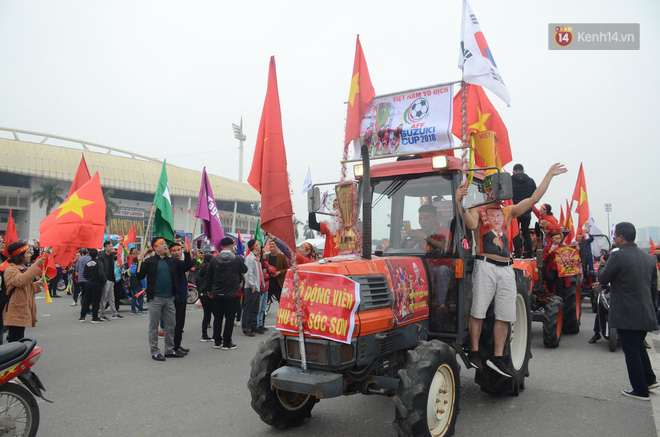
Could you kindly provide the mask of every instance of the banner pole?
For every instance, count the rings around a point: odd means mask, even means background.
[[[143,251],[146,246],[146,239],[151,227],[151,223],[153,218],[154,209],[154,205],[152,203],[150,210],[150,214],[148,224],[142,241],[143,245]],[[139,260],[137,270],[137,272],[140,272],[141,267],[142,263],[142,260]]]

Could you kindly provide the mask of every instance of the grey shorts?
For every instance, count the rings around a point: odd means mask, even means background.
[[[515,322],[515,312],[516,291],[515,274],[512,266],[499,266],[477,259],[475,262],[473,274],[473,299],[471,311],[471,316],[480,319],[484,319],[491,302],[494,300],[495,319],[507,322]]]

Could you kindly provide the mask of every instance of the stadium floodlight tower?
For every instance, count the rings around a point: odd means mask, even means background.
[[[241,118],[241,122],[240,126],[232,123],[235,138],[239,140],[239,182],[243,182],[243,142],[247,139],[243,132],[243,128],[242,117]]]
[[[246,139],[246,135],[243,133],[243,129],[242,116],[241,119],[240,125],[232,124],[235,138],[239,140],[239,171],[238,176],[239,182],[243,182],[243,143]],[[237,200],[234,203],[234,211],[232,217],[232,233],[236,233],[236,224],[237,204]]]

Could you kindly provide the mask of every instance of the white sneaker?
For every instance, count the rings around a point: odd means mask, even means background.
[[[77,306],[77,302],[74,302],[70,305],[73,307],[73,306]]]

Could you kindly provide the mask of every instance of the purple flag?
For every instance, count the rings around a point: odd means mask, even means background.
[[[219,250],[221,240],[225,237],[218,210],[216,206],[214,197],[210,183],[204,166],[198,202],[195,216],[203,220],[204,232],[212,244]]]

